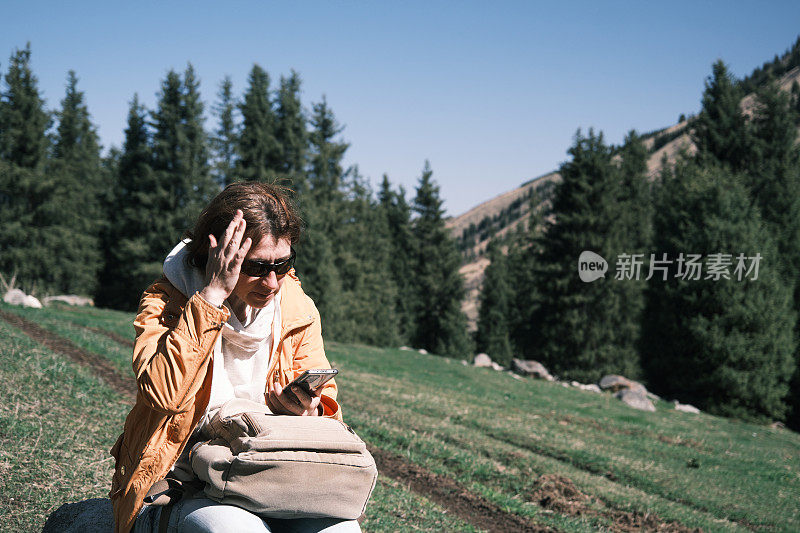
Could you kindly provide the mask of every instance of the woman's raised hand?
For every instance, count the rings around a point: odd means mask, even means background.
[[[214,235],[208,235],[209,243],[209,250],[205,276],[205,286],[200,292],[200,296],[210,303],[216,306],[221,306],[224,301],[233,291],[238,281],[241,265],[249,250],[252,242],[249,237],[242,241],[246,226],[242,211],[238,209],[233,218],[218,243]]]

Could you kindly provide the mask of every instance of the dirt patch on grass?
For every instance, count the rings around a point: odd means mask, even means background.
[[[542,532],[554,532],[549,528],[531,523],[524,518],[504,511],[493,503],[465,488],[452,479],[431,472],[397,455],[369,445],[370,451],[375,459],[380,473],[398,481],[403,485],[435,502],[455,515],[481,529],[489,531]]]
[[[134,342],[114,332],[95,327],[87,326],[82,326],[86,329],[95,333],[103,335],[107,337],[121,345],[132,348],[134,346]]]
[[[135,382],[132,378],[123,378],[111,364],[98,355],[89,352],[76,345],[72,342],[45,329],[35,323],[10,312],[0,310],[0,318],[20,329],[32,338],[54,352],[61,353],[80,365],[90,369],[96,375],[102,379],[105,383],[128,399],[135,399],[137,392]]]
[[[697,528],[693,529],[676,522],[665,522],[655,515],[647,513],[637,513],[610,508],[599,509],[599,502],[588,495],[579,490],[569,478],[554,474],[547,474],[540,476],[529,496],[529,500],[540,505],[544,508],[565,515],[604,518],[613,523],[613,530],[624,532],[652,531],[668,533],[679,533],[702,532]]]

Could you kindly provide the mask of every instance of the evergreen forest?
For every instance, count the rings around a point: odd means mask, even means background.
[[[97,306],[133,311],[143,289],[160,275],[164,257],[187,231],[204,205],[225,186],[240,179],[278,182],[292,189],[306,226],[298,246],[296,268],[304,289],[320,310],[326,339],[382,346],[406,345],[464,359],[477,350],[508,366],[513,357],[538,360],[559,377],[589,382],[611,373],[641,380],[654,392],[717,414],[759,421],[778,420],[800,427],[800,151],[796,140],[800,116],[800,87],[781,92],[775,80],[800,63],[800,39],[794,47],[744,80],[736,80],[719,60],[705,82],[700,112],[688,121],[693,147],[654,177],[648,174],[644,137],[632,130],[619,147],[608,143],[600,130],[578,131],[559,172],[562,179],[545,201],[535,192],[525,199],[532,214],[527,224],[489,244],[477,331],[471,334],[460,305],[465,291],[459,269],[464,258],[448,228],[432,166],[424,160],[413,194],[384,177],[375,191],[356,166],[343,166],[348,147],[342,126],[325,98],[308,105],[301,100],[302,78],[295,70],[275,79],[259,65],[253,65],[244,88],[234,88],[229,77],[217,83],[214,104],[205,110],[199,77],[190,63],[181,73],[171,69],[161,81],[154,110],[131,94],[123,146],[102,149],[77,73],[67,72],[64,95],[57,110],[46,109],[32,68],[30,45],[12,53],[0,84],[0,275],[37,296],[68,293],[92,296]],[[593,251],[609,262],[605,278],[586,284],[577,274],[581,252]],[[486,233],[522,211],[521,201],[460,237],[464,242]],[[753,109],[745,113],[740,102],[751,91],[757,96]]]
[[[800,39],[793,48],[743,81],[734,79],[723,60],[715,62],[705,82],[700,112],[687,121],[692,144],[656,175],[649,175],[644,137],[632,130],[619,147],[607,143],[601,131],[577,132],[560,171],[561,178],[547,202],[531,196],[529,222],[490,242],[475,347],[507,365],[513,357],[538,360],[562,379],[595,382],[608,373],[641,380],[655,393],[721,415],[759,421],[779,420],[800,429],[800,211],[800,148],[797,141],[800,118],[800,88],[795,81],[790,91],[779,89],[776,77],[798,66]],[[578,276],[579,258],[583,251],[596,252],[608,262],[605,277],[587,284]],[[746,110],[741,101],[754,86],[754,104]]]
[[[92,296],[97,306],[134,311],[143,290],[161,275],[163,259],[191,226],[203,207],[226,185],[239,180],[271,181],[290,188],[306,227],[298,244],[295,268],[305,291],[315,302],[323,318],[323,332],[328,339],[382,346],[407,344],[444,355],[468,357],[473,347],[460,304],[463,292],[458,249],[445,226],[442,200],[429,163],[422,162],[418,185],[413,197],[384,177],[377,192],[355,166],[345,168],[343,162],[349,144],[342,139],[342,127],[325,98],[306,107],[301,100],[302,80],[295,70],[274,80],[260,65],[253,65],[244,88],[237,94],[229,77],[220,81],[211,110],[204,109],[200,79],[190,63],[183,72],[169,71],[160,83],[155,109],[147,109],[134,93],[129,104],[123,146],[103,151],[76,73],[67,73],[65,94],[57,110],[45,109],[31,61],[30,45],[13,52],[0,87],[0,273],[5,281],[37,296],[75,294]]]

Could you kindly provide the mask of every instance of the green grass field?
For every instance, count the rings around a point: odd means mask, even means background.
[[[530,522],[560,531],[675,530],[734,531],[741,530],[800,531],[800,434],[711,416],[676,412],[663,401],[655,413],[635,412],[607,394],[596,394],[541,381],[516,379],[507,373],[464,366],[458,361],[414,352],[331,343],[326,346],[331,363],[340,369],[340,398],[345,418],[369,444],[399,455],[441,477],[457,481],[463,488]],[[129,402],[86,370],[48,349],[0,319],[0,472],[0,529],[10,531],[40,531],[46,516],[62,503],[106,496],[112,465],[108,450],[122,427]],[[107,358],[122,375],[132,375],[129,364],[130,350],[118,337],[132,340],[131,314],[88,308],[19,309],[0,304],[0,309],[16,312],[86,350]],[[472,525],[396,480],[381,476],[362,527],[367,531],[474,531]],[[96,330],[115,333],[116,341]]]

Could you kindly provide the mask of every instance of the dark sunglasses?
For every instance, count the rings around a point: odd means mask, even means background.
[[[296,254],[292,247],[290,257],[285,260],[278,262],[270,262],[258,260],[244,260],[241,267],[241,272],[248,276],[255,277],[260,277],[267,276],[270,272],[274,271],[278,277],[285,275],[293,266],[295,260]]]

